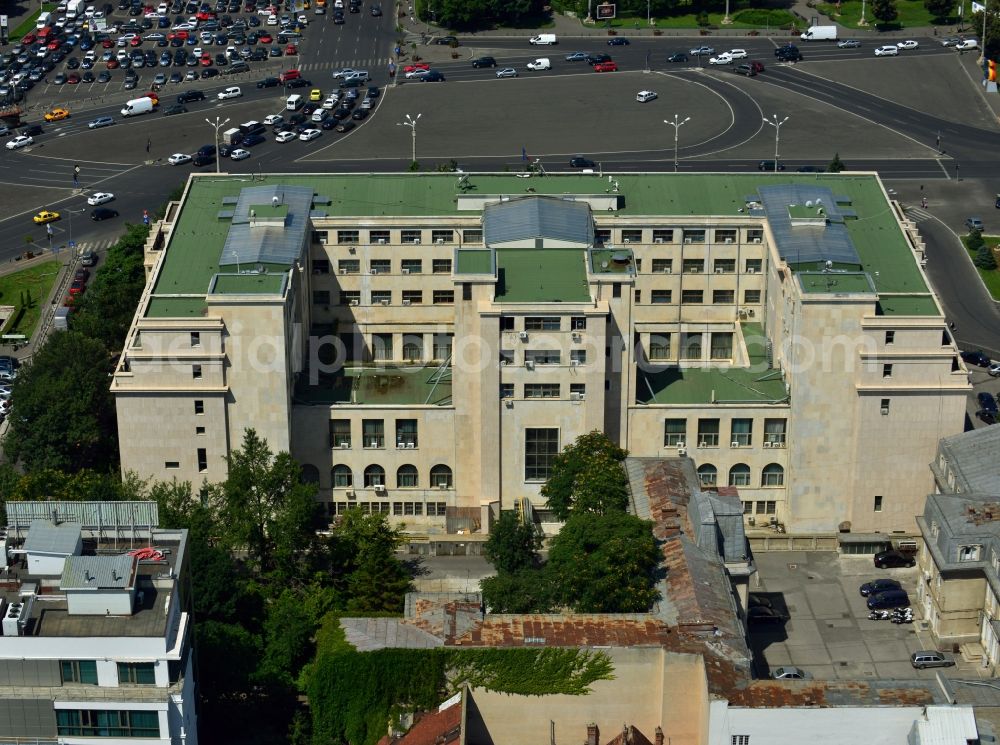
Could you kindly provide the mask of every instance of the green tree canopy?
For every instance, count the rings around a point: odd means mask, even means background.
[[[997,262],[992,249],[989,245],[983,243],[977,251],[974,259],[974,263],[978,268],[986,270],[993,270],[997,268]]]
[[[895,0],[872,0],[871,5],[871,11],[874,18],[882,25],[889,24],[895,21],[898,16],[898,12]]]
[[[13,384],[12,396],[17,403],[10,420],[11,426],[4,443],[5,454],[12,460],[21,462],[26,470],[55,469],[73,473],[85,468],[103,471],[113,468],[117,461],[117,441],[114,409],[109,390],[108,375],[111,363],[107,348],[99,341],[73,331],[51,334],[29,363],[23,366]]]
[[[604,434],[596,430],[579,437],[555,457],[550,476],[540,492],[559,520],[565,520],[573,513],[587,512],[601,514],[624,511],[628,503],[628,482],[622,464],[628,452],[617,446]]]
[[[956,9],[956,3],[952,0],[924,0],[924,7],[934,18],[940,22],[948,18],[954,14]]]
[[[827,167],[827,171],[831,173],[838,173],[842,172],[845,168],[844,162],[840,161],[839,152],[835,154],[833,159]]]
[[[551,541],[546,569],[550,573],[557,599],[562,604],[582,613],[647,612],[658,597],[655,585],[661,555],[652,533],[652,523],[625,513],[593,514],[594,513],[573,514]]]
[[[335,527],[328,543],[331,569],[335,585],[347,599],[346,608],[351,613],[402,612],[405,594],[411,587],[411,574],[394,553],[402,541],[401,532],[390,526],[384,514],[365,514],[357,509],[347,511],[339,525]]]
[[[490,613],[504,613],[517,614],[553,612],[558,604],[554,597],[554,588],[549,574],[545,567],[539,568],[528,568],[515,572],[499,572],[494,576],[483,579],[480,583],[483,601]]]
[[[501,511],[500,517],[491,529],[488,539],[483,548],[485,556],[499,572],[516,572],[522,569],[534,567],[538,564],[539,558],[538,552],[542,544],[542,536],[540,530],[532,523],[523,522],[513,510]]]

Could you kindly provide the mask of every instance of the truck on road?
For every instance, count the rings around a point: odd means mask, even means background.
[[[66,17],[71,20],[75,20],[80,15],[83,8],[83,0],[70,0],[66,9]]]
[[[140,98],[134,99],[127,101],[124,107],[120,112],[123,117],[133,116],[152,112],[157,105],[157,101],[149,96],[145,96]]]
[[[804,31],[800,36],[801,40],[806,41],[816,41],[820,40],[835,41],[838,39],[838,30],[836,25],[824,25],[820,26],[811,26]]]
[[[545,33],[537,35],[529,39],[529,43],[533,45],[554,45],[558,43],[556,34]]]

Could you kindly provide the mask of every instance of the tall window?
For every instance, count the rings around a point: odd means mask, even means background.
[[[665,424],[664,447],[675,447],[681,445],[686,442],[686,419],[666,419]]]
[[[751,471],[749,465],[741,463],[731,467],[729,474],[729,486],[750,486]],[[744,504],[750,504],[749,502]]]
[[[525,481],[543,481],[549,477],[553,460],[559,451],[559,430],[554,428],[527,428],[525,432]]]
[[[717,467],[711,464],[704,464],[698,467],[698,474],[701,485],[707,487],[713,487],[717,485]]]
[[[63,684],[73,683],[80,684],[97,685],[98,681],[97,676],[95,660],[64,660],[60,662],[62,680]]]
[[[681,350],[681,358],[688,360],[698,360],[702,359],[702,335],[699,333],[687,333],[682,335]]]
[[[765,419],[764,439],[765,447],[784,447],[786,439],[786,419]]]
[[[453,478],[451,468],[446,465],[438,464],[431,468],[430,474],[431,484],[433,488],[453,488]],[[444,514],[443,512],[438,514]]]
[[[349,488],[353,486],[353,474],[351,468],[344,464],[338,464],[333,467],[332,472],[332,482],[333,488]]]
[[[350,420],[344,419],[336,419],[330,421],[329,429],[330,433],[330,443],[332,448],[351,448],[351,431]]]
[[[207,454],[207,448],[197,448],[196,452],[198,471],[202,473],[208,471]]]
[[[417,447],[418,441],[418,427],[416,419],[396,419],[396,442],[397,448],[404,448],[408,449]]]
[[[384,420],[366,419],[363,422],[363,447],[368,448],[382,448],[385,446],[384,439]]]
[[[713,332],[711,335],[711,359],[728,359],[732,358],[733,338],[732,334],[727,332]]]
[[[418,485],[418,471],[416,467],[410,464],[401,465],[397,470],[397,488],[416,488]]]
[[[421,337],[417,336],[408,335],[403,338],[403,351],[402,349],[403,360],[407,362],[417,362],[421,360],[423,352],[423,341]]]
[[[749,418],[732,419],[731,430],[731,443],[738,447],[749,447],[752,443],[752,428],[753,420]]]
[[[160,734],[158,713],[154,711],[126,711],[93,709],[79,710],[56,709],[57,734],[63,736],[92,737],[145,738],[158,738]]]
[[[653,334],[650,336],[649,355],[649,360],[666,360],[670,358],[670,338],[669,334]]]
[[[393,359],[393,342],[391,334],[373,334],[371,344],[372,359],[375,361],[388,361]]]
[[[720,421],[716,418],[698,419],[698,441],[699,447],[718,447],[719,441]]]
[[[784,485],[784,468],[779,464],[774,463],[766,465],[762,471],[761,487],[779,487]]]
[[[152,662],[144,663],[125,663],[119,662],[117,665],[119,684],[155,685],[155,679],[154,666]]]
[[[449,358],[452,352],[453,336],[450,334],[435,334],[433,338],[433,360],[444,360]]]
[[[381,487],[385,487],[385,473],[383,468],[375,463],[365,468],[364,473],[364,485],[366,488]]]

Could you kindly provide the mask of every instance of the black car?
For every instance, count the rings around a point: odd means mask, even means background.
[[[611,56],[605,53],[597,53],[595,54],[589,54],[586,59],[586,62],[591,65],[598,64],[602,62],[607,62],[612,60]]]
[[[570,167],[575,168],[594,168],[596,165],[594,161],[580,156],[574,156],[569,162]]]
[[[296,78],[285,83],[286,89],[294,89],[304,87],[312,87],[311,81],[300,78]]]
[[[102,207],[93,210],[90,216],[93,221],[101,221],[119,216],[118,211],[111,209]]]
[[[242,147],[251,147],[265,142],[266,138],[260,134],[249,134],[241,142]]]
[[[827,170],[821,166],[810,166],[802,166],[796,169],[797,172],[804,173],[822,173]]]
[[[672,63],[684,63],[689,61],[689,58],[687,54],[682,52],[677,52],[667,57],[667,62]]]
[[[873,559],[875,568],[888,568],[911,567],[915,566],[916,562],[915,558],[909,554],[905,554],[897,550],[887,550],[875,554]]]
[[[980,349],[976,351],[964,351],[960,352],[962,360],[968,363],[983,367],[989,367],[991,363],[990,358],[984,354]]]
[[[307,117],[303,114],[299,113],[295,113],[290,116],[288,120],[289,124],[294,126],[302,124],[307,121]]]
[[[280,85],[280,79],[273,77],[268,77],[263,79],[256,84],[258,89],[276,87]]]
[[[341,25],[345,23],[345,18],[344,20],[343,12],[338,9],[333,17],[333,23],[336,25]]]
[[[983,391],[977,395],[977,399],[979,406],[977,413],[978,417],[988,424],[992,424],[996,422],[998,415],[998,408],[997,401],[991,393]]]
[[[197,156],[214,156],[216,152],[216,148],[215,145],[210,144],[204,145],[197,151]]]
[[[627,38],[621,37],[613,37],[606,42],[610,46],[626,46],[630,44],[630,42]]]
[[[380,91],[377,86],[369,86],[366,93],[366,97],[370,99],[374,99],[379,97]]]
[[[887,578],[879,578],[863,584],[858,588],[861,596],[865,597],[885,591],[890,590],[896,590],[901,589],[900,583],[895,580]]]
[[[331,115],[332,118],[339,121],[351,117],[352,111],[350,107],[341,106],[334,110]]]
[[[370,10],[371,16],[376,17],[381,17],[382,13],[380,6],[373,6]]]
[[[345,119],[338,124],[335,128],[336,131],[341,133],[348,132],[356,126],[354,122],[349,119]]]
[[[95,77],[91,71],[86,71],[81,77],[81,82],[86,83],[92,83],[95,81]],[[108,79],[110,79],[110,76],[106,71],[101,73],[103,75],[108,75]],[[101,82],[107,82],[106,80]]]
[[[779,61],[787,62],[788,61],[800,61],[804,59],[800,51],[796,48],[793,47],[789,49],[780,49],[776,51],[776,56]]]
[[[365,109],[357,109],[352,113],[351,118],[355,120],[362,120],[367,117],[369,112]]]
[[[197,167],[201,167],[215,163],[216,157],[214,154],[210,155],[205,155],[199,154],[194,157],[193,161],[193,165]]]
[[[202,68],[200,75],[201,79],[206,79],[214,77],[219,75],[218,69],[211,67],[207,68]]]
[[[775,57],[780,57],[784,54],[790,53],[799,51],[797,47],[793,44],[789,43],[779,47],[775,48],[774,53]]]
[[[204,100],[205,96],[203,92],[198,90],[190,90],[182,93],[177,96],[177,103],[180,104],[191,102]]]
[[[763,160],[758,163],[758,170],[765,172],[784,171],[786,166],[782,163],[778,162],[776,167],[776,164],[774,160]]]
[[[445,76],[440,72],[436,70],[431,70],[426,75],[421,78],[422,82],[442,82],[446,80]]]
[[[773,609],[765,606],[754,606],[747,609],[747,622],[750,624],[762,624],[767,623],[774,624],[783,623],[786,619],[785,617]]]
[[[338,124],[340,120],[332,116],[329,116],[320,123],[320,130],[331,130],[335,128]]]
[[[37,124],[32,124],[30,125],[23,125],[20,131],[20,134],[34,137],[43,134],[43,129],[41,125]]]
[[[485,56],[472,60],[472,66],[475,68],[484,68],[488,67],[492,68],[497,66],[496,60],[491,56]]]
[[[437,45],[454,45],[458,46],[459,42],[457,38],[453,36],[445,36],[434,39],[433,43]]]
[[[185,113],[188,111],[186,107],[181,104],[175,104],[163,110],[163,115],[167,116]]]

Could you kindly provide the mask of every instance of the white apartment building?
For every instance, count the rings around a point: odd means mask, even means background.
[[[185,530],[158,530],[155,502],[6,502],[8,526],[0,536],[0,742],[73,745],[98,741],[118,744],[195,745],[198,741],[191,653],[191,635]]]
[[[192,176],[180,201],[154,229],[145,252],[149,279],[112,384],[117,406],[123,468],[161,479],[222,480],[228,455],[248,426],[297,459],[332,516],[358,504],[428,533],[482,526],[486,506],[526,500],[547,520],[539,491],[555,454],[580,434],[601,429],[637,457],[692,457],[704,484],[737,487],[750,525],[779,524],[789,532],[911,533],[933,481],[926,468],[941,437],[961,431],[970,384],[922,268],[922,245],[874,174],[754,174],[515,175],[511,174],[363,174],[269,175],[251,182],[236,176]]]

